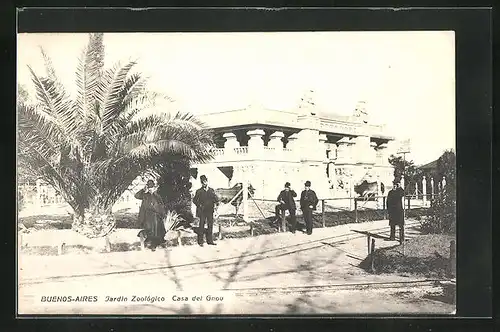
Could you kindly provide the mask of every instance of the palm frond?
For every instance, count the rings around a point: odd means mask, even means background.
[[[32,75],[32,80],[35,86],[39,103],[39,107],[43,108],[46,113],[53,117],[53,122],[61,133],[68,139],[73,138],[76,128],[75,124],[73,120],[73,115],[70,106],[70,102],[66,93],[59,85],[58,83],[47,78],[40,77],[36,75],[32,68],[29,65],[28,67]]]
[[[121,106],[123,102],[123,96],[122,92],[128,75],[130,71],[137,62],[132,61],[119,68],[114,74],[111,83],[109,84],[105,95],[100,107],[101,116],[100,117],[102,125],[102,132],[106,132],[114,121],[121,113],[123,110]]]
[[[75,113],[75,117],[76,123],[80,126],[84,123],[86,118],[91,117],[96,114],[94,109],[96,105],[95,98],[95,92],[99,83],[100,73],[99,74],[100,69],[97,62],[89,55],[87,46],[81,53],[78,63],[76,73],[76,84],[77,88],[76,97],[73,103],[72,108]]]
[[[51,58],[48,56],[43,48],[44,47],[39,46],[39,48],[43,58],[46,71],[47,75],[48,78],[52,80],[56,80],[57,78],[56,72],[53,65]]]

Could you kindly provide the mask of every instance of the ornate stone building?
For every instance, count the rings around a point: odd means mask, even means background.
[[[365,180],[381,183],[387,188],[391,188],[393,177],[393,167],[387,162],[395,139],[386,134],[384,125],[370,124],[364,102],[360,102],[351,116],[342,116],[322,113],[318,111],[310,96],[306,95],[296,110],[289,111],[268,109],[256,104],[242,109],[206,114],[199,117],[208,127],[214,131],[217,148],[213,150],[214,158],[210,163],[193,165],[196,175],[207,174],[212,187],[229,187],[246,179],[256,189],[255,198],[275,199],[285,182],[289,181],[297,191],[301,190],[305,181],[310,179],[313,188],[321,198],[342,197],[355,196],[353,186]]]

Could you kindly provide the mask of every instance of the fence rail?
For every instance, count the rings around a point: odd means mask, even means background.
[[[359,222],[365,219],[371,220],[376,219],[387,219],[387,215],[386,202],[387,196],[353,197],[344,196],[346,197],[338,197],[320,198],[317,208],[314,214],[316,218],[320,217],[322,226],[326,228],[326,223],[327,215],[332,214],[341,214],[336,218],[346,217],[355,222]],[[428,200],[419,199],[414,195],[405,195],[404,200],[405,204],[403,204],[405,210],[424,209],[430,207],[430,200],[433,194],[425,195]],[[262,217],[270,217],[274,215],[273,207],[279,204],[278,200],[254,198],[255,204],[262,203],[262,205],[267,205],[267,208],[259,208],[260,211],[267,211],[268,215]],[[282,230],[286,230],[286,222],[283,218],[280,226]],[[293,199],[297,204],[301,199]],[[250,217],[247,214],[246,218]],[[252,217],[259,217],[258,215]]]

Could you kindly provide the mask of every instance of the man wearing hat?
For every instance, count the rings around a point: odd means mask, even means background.
[[[216,205],[218,205],[219,200],[214,190],[208,186],[208,180],[205,175],[201,175],[200,180],[203,186],[197,190],[193,199],[193,202],[196,206],[196,214],[199,218],[198,244],[203,247],[203,234],[207,235],[206,236],[206,240],[208,245],[216,245],[213,241],[213,224],[214,220],[213,217]],[[204,230],[205,222],[207,225],[207,231]]]
[[[300,201],[301,208],[306,226],[307,235],[311,235],[313,227],[312,214],[313,210],[315,210],[319,200],[318,199],[316,193],[310,189],[311,183],[309,180],[305,182],[305,189],[302,191]]]
[[[284,190],[281,191],[277,199],[280,204],[276,206],[275,210],[276,216],[277,221],[279,221],[282,215],[284,218],[285,211],[288,210],[290,214],[290,222],[291,224],[290,229],[292,233],[295,233],[296,227],[296,205],[294,199],[297,195],[295,191],[290,188],[291,184],[286,181]]]
[[[401,243],[404,239],[404,215],[403,204],[402,200],[404,196],[404,190],[400,186],[399,180],[393,180],[393,187],[388,193],[386,202],[389,217],[390,233],[390,240],[395,240],[395,233],[396,225],[399,226],[399,240]]]
[[[138,235],[143,243],[148,245],[153,252],[156,248],[156,247],[166,242],[164,238],[166,233],[163,221],[166,213],[163,201],[159,194],[157,192],[157,184],[152,180],[148,180],[145,187],[135,194],[135,198],[142,201],[139,212],[138,219],[139,224],[142,229]]]

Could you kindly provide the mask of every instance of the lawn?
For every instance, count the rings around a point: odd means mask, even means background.
[[[428,234],[414,237],[405,241],[404,250],[404,255],[402,245],[398,245],[386,248],[379,249],[367,257],[360,263],[360,267],[371,272],[371,260],[373,256],[374,273],[393,273],[406,276],[434,278],[444,278],[448,276],[449,267],[454,275],[455,271],[450,264],[450,242],[455,239],[455,235],[437,234]]]

